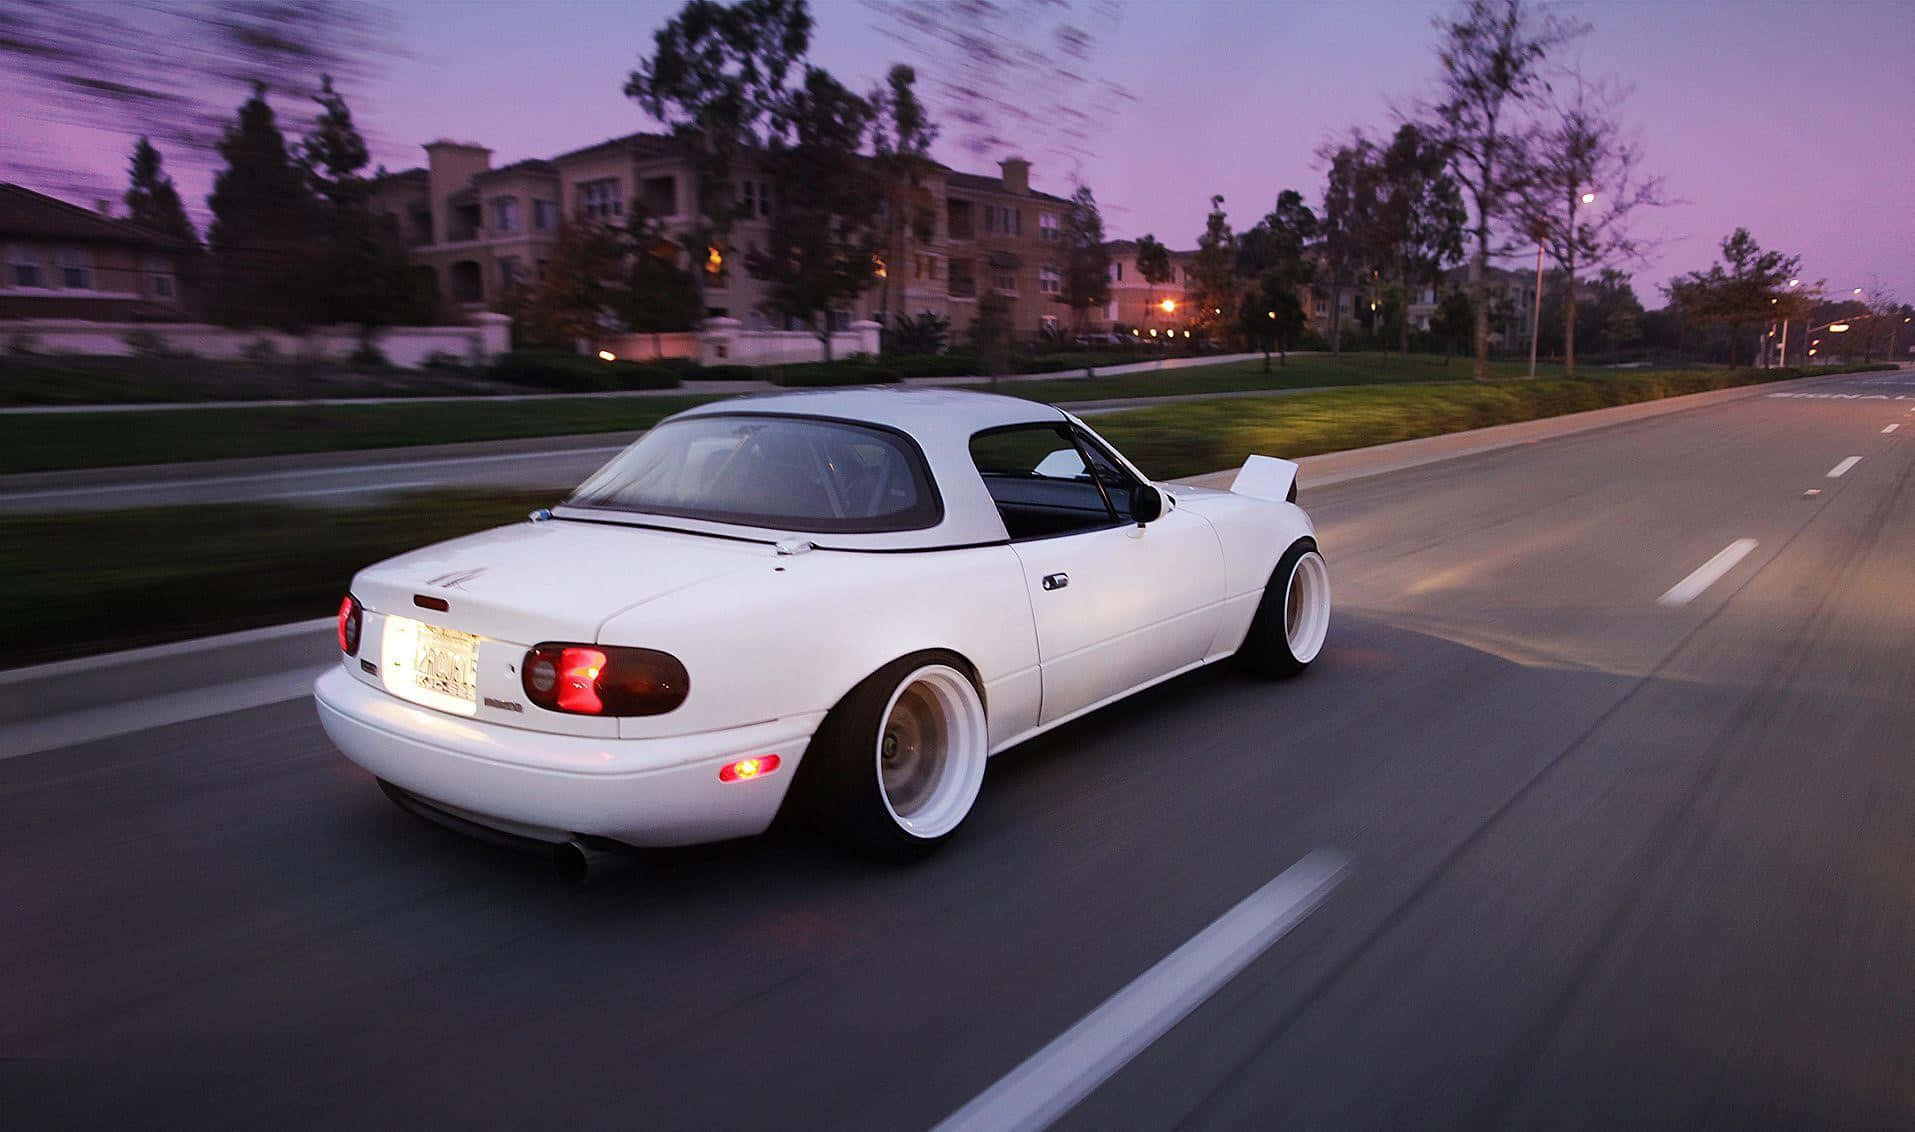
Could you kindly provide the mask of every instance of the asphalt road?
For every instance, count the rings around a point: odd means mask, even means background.
[[[1311,491],[1340,603],[1327,652],[1301,680],[1265,686],[1223,669],[1188,677],[994,760],[973,824],[944,854],[907,869],[849,862],[795,834],[630,859],[582,889],[563,886],[532,860],[460,839],[405,816],[326,744],[308,702],[285,703],[0,762],[0,1106],[8,1127],[229,1127],[924,1128],[940,1122],[1293,863],[1328,849],[1352,866],[1324,903],[1063,1118],[1064,1128],[1893,1128],[1915,1118],[1915,373],[1828,383],[1813,397],[1758,397]],[[1744,550],[1706,586],[1680,582]]]

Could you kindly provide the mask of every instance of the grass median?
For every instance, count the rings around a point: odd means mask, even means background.
[[[1094,417],[1093,425],[1153,478],[1173,478],[1237,467],[1251,453],[1265,453],[1295,458],[1713,390],[1820,374],[1896,368],[1882,365],[1810,370],[1715,369],[1614,375],[1594,378],[1374,386],[1273,398],[1247,398],[1179,403],[1103,414]]]
[[[367,405],[326,405],[0,415],[0,474],[138,465],[639,430],[683,408],[715,399],[717,395],[690,393],[676,396],[608,397]],[[1041,401],[1062,402],[1378,383],[1454,380],[1467,376],[1468,360],[1355,354],[1341,357],[1306,356],[1263,372],[1261,360],[1095,378],[1065,378],[1003,382],[1001,392]],[[1515,376],[1523,372],[1520,363],[1496,363],[1494,376]]]

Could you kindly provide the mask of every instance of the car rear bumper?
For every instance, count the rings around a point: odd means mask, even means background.
[[[314,688],[319,717],[329,737],[347,757],[378,777],[466,819],[521,837],[558,842],[578,834],[605,837],[638,846],[675,846],[753,835],[765,831],[776,813],[821,716],[786,718],[726,730],[660,739],[591,738],[543,733],[465,719],[406,703],[335,668],[319,677]],[[781,763],[775,772],[746,781],[721,782],[719,769],[740,758],[777,754]]]

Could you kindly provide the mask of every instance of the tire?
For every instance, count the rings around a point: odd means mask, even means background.
[[[1289,548],[1273,572],[1239,655],[1248,670],[1266,679],[1293,676],[1305,670],[1319,655],[1327,634],[1331,609],[1331,594],[1327,567],[1313,540],[1303,538]]]
[[[794,789],[803,816],[823,834],[860,854],[884,860],[908,860],[923,856],[949,840],[969,814],[980,791],[989,744],[983,700],[965,664],[952,654],[933,652],[902,657],[861,682],[832,709],[807,748]]]

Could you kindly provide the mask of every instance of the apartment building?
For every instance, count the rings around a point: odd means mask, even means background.
[[[106,201],[92,211],[13,184],[0,184],[0,319],[33,318],[67,318],[117,322],[132,319],[181,320],[193,313],[183,268],[195,249],[183,241],[110,217]]]
[[[706,317],[735,317],[748,329],[796,329],[763,311],[765,288],[744,269],[745,254],[766,244],[777,188],[753,154],[742,155],[733,174],[742,216],[733,223],[729,248],[688,248],[697,212],[697,186],[691,160],[671,137],[640,132],[554,156],[492,169],[486,146],[442,140],[426,144],[427,166],[384,176],[375,184],[374,209],[395,217],[415,263],[432,268],[444,316],[452,318],[493,307],[512,282],[536,280],[549,257],[561,215],[580,215],[623,224],[636,209],[659,222],[666,237],[680,243],[680,265],[705,269]],[[1014,332],[1032,338],[1068,314],[1055,300],[1062,288],[1061,235],[1066,199],[1030,188],[1030,162],[1012,156],[994,178],[934,167],[906,195],[911,214],[895,244],[876,257],[872,287],[846,310],[833,312],[833,323],[928,311],[949,318],[960,339],[975,320],[978,296],[994,289],[1011,299]]]

